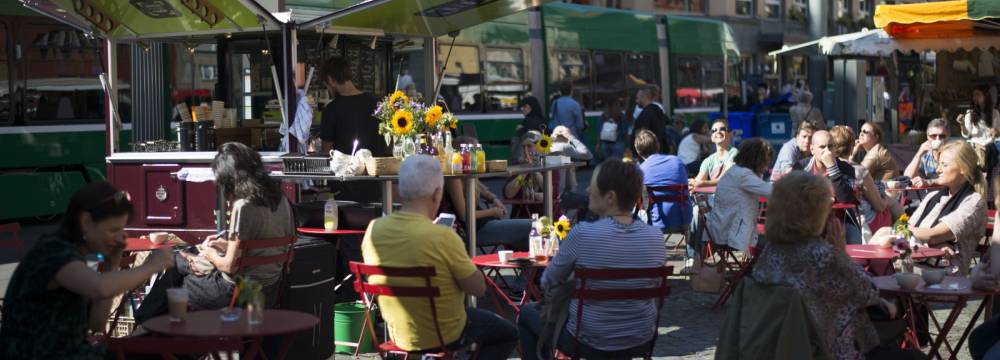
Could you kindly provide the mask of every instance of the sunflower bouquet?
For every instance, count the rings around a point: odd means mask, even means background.
[[[538,233],[545,241],[543,246],[545,254],[550,257],[555,256],[559,248],[559,244],[568,234],[571,228],[571,224],[568,218],[564,215],[554,222],[549,217],[545,216],[540,217],[534,220],[532,224],[532,229]]]
[[[396,91],[379,102],[373,115],[379,122],[379,134],[384,136],[387,145],[393,142],[398,142],[400,138],[408,137],[423,133],[429,133],[457,128],[457,119],[451,112],[445,112],[440,105],[427,106],[419,99],[412,99],[400,91]]]

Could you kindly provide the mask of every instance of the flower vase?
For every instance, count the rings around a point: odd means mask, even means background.
[[[405,158],[416,154],[417,148],[415,140],[412,136],[405,136],[403,142],[403,157]]]
[[[901,268],[902,272],[907,273],[913,273],[914,271],[914,266],[912,257],[908,255],[906,255],[901,258],[900,264],[901,262]]]
[[[393,153],[393,157],[397,159],[402,160],[404,156],[403,146],[403,142],[402,139],[397,137],[393,141],[392,149]]]
[[[264,310],[264,302],[261,296],[246,303],[246,308],[245,312],[247,317],[248,324],[252,326],[261,324],[263,322]]]

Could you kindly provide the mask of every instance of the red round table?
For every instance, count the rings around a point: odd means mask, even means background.
[[[318,318],[310,314],[295,311],[275,309],[265,309],[262,323],[255,325],[248,324],[246,314],[242,312],[239,320],[231,322],[223,322],[220,317],[220,310],[212,310],[189,312],[183,322],[171,322],[168,315],[159,316],[143,322],[142,326],[151,332],[162,335],[181,337],[207,337],[211,338],[230,337],[250,338],[254,341],[247,353],[247,359],[254,359],[260,350],[261,343],[264,336],[285,336],[278,359],[283,359],[293,339],[295,333],[315,327],[319,322]]]
[[[535,284],[535,278],[539,270],[543,269],[548,265],[548,261],[534,261],[529,264],[524,264],[510,263],[504,264],[500,263],[498,253],[474,256],[472,259],[473,264],[480,268],[483,273],[488,285],[493,288],[500,298],[494,298],[497,309],[499,314],[504,314],[501,308],[501,303],[497,300],[502,300],[513,309],[515,315],[519,314],[520,308],[529,302],[540,298],[538,290]],[[493,279],[494,277],[505,283],[500,272],[501,269],[519,269],[524,271],[524,276],[528,281],[524,292],[520,301],[516,302],[508,296],[498,284]],[[512,259],[525,258],[529,258],[529,252],[514,252]]]
[[[891,248],[884,248],[880,245],[876,244],[865,244],[861,245],[846,245],[846,251],[849,257],[857,261],[864,262],[865,270],[875,275],[886,275],[892,273],[892,260],[900,255]],[[922,246],[911,254],[911,258],[915,260],[940,257],[945,256],[945,252],[940,249]],[[875,269],[872,263],[884,263],[887,265],[884,269]]]
[[[919,314],[914,313],[914,303],[923,303],[929,309],[931,302],[952,304],[951,310],[946,320],[942,323],[937,320],[933,311],[927,312],[933,321],[929,322],[937,328],[937,336],[927,354],[929,358],[943,358],[939,352],[942,344],[947,345],[947,349],[952,352],[949,359],[955,359],[958,352],[962,350],[962,345],[974,327],[977,320],[988,304],[992,304],[992,298],[996,293],[979,290],[972,287],[970,279],[962,276],[946,276],[940,285],[929,286],[921,279],[919,285],[911,291],[900,288],[894,276],[879,276],[872,279],[875,286],[882,293],[898,296],[903,301],[904,309],[903,317],[906,321],[907,327],[905,334],[906,341],[911,344],[917,344],[916,329],[914,321]],[[964,330],[956,346],[952,347],[947,338],[957,319],[967,304],[969,298],[975,296],[984,298],[981,302],[971,320]]]

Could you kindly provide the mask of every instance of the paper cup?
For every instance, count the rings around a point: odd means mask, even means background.
[[[509,250],[503,250],[498,252],[498,258],[500,263],[503,264],[509,264],[511,259],[513,258],[513,251]]]

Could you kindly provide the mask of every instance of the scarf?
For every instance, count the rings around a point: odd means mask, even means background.
[[[945,203],[945,204],[942,210],[932,223],[931,227],[936,226],[939,222],[941,217],[949,214],[957,208],[965,198],[975,192],[973,186],[967,182]],[[925,218],[937,204],[946,191],[947,190],[940,190],[928,199],[923,212],[914,224],[920,225]]]

